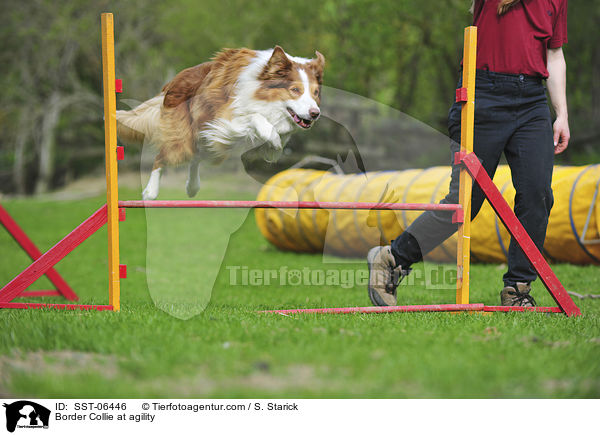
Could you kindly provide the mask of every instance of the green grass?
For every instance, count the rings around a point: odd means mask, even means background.
[[[246,286],[230,284],[230,266],[246,266],[250,269],[276,269],[365,270],[363,262],[347,263],[329,256],[324,264],[322,256],[281,252],[270,246],[257,230],[253,214],[236,211],[151,211],[127,210],[127,221],[121,224],[121,262],[128,265],[129,277],[122,282],[122,312],[60,312],[48,310],[0,310],[0,395],[35,397],[392,397],[405,398],[600,397],[600,300],[576,300],[584,314],[579,318],[531,313],[481,315],[432,313],[415,314],[278,316],[256,314],[255,310],[288,307],[363,306],[370,304],[363,286]],[[2,202],[42,249],[47,249],[103,203],[103,197],[74,201],[11,200]],[[56,267],[81,297],[81,303],[107,303],[106,229],[100,230]],[[471,301],[497,304],[502,267],[497,265],[472,265]],[[565,286],[581,293],[600,293],[600,275],[597,267],[554,266]],[[29,262],[5,231],[0,232],[0,281],[7,282]],[[452,303],[453,290],[428,290],[418,283],[400,288],[400,299],[406,303]],[[198,197],[251,199],[250,193],[208,187]],[[533,290],[540,304],[554,304],[538,281]],[[137,191],[122,189],[121,198],[136,198]],[[31,288],[51,288],[45,277]],[[211,276],[215,275],[216,285],[210,295]],[[44,298],[59,303],[61,298]],[[227,245],[229,230],[234,231]]]

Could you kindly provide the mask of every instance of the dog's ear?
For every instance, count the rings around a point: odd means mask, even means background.
[[[318,65],[323,69],[325,65],[325,57],[317,50],[316,52],[315,50],[316,59],[315,59]]]
[[[292,68],[292,63],[285,53],[283,49],[279,46],[275,46],[271,57],[265,66],[260,76],[261,79],[266,80],[273,79],[282,78],[286,77],[289,72]]]
[[[323,71],[325,63],[325,59],[323,55],[319,51],[315,51],[316,58],[311,60],[309,63],[311,69],[312,69],[319,84],[322,84]]]

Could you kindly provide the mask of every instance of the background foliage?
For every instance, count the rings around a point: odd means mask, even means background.
[[[300,9],[283,0],[257,1],[229,0],[213,1],[185,0],[154,2],[135,0],[123,2],[68,0],[57,2],[46,0],[5,0],[2,7],[4,22],[0,30],[0,191],[7,193],[41,193],[95,170],[100,170],[103,162],[99,20],[100,12],[109,10],[115,13],[117,76],[123,78],[125,85],[124,97],[141,101],[156,94],[162,85],[180,69],[203,62],[222,47],[266,48],[278,44],[295,55],[311,57],[317,48],[327,57],[326,85],[369,98],[403,112],[445,133],[446,116],[457,78],[462,44],[462,29],[471,23],[467,0],[434,1],[430,0],[360,0],[305,2]],[[600,126],[600,48],[596,36],[600,18],[600,1],[571,2],[569,6],[569,43],[565,49],[568,68],[568,90],[572,144],[558,162],[581,164],[599,161]],[[304,149],[306,141],[314,140],[333,145],[342,135],[325,125],[297,141],[291,148]],[[422,158],[407,163],[420,166],[438,163],[432,154],[431,161]],[[357,116],[366,131],[371,123]]]

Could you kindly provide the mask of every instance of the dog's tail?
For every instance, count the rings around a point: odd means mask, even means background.
[[[162,94],[142,103],[134,109],[128,111],[124,110],[120,110],[116,111],[117,128],[117,134],[120,140],[127,144],[139,145],[143,144],[145,139],[148,142],[154,142],[158,133],[161,108],[165,96]]]

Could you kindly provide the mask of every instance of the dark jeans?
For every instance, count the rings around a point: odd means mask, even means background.
[[[553,198],[551,187],[554,153],[552,123],[542,80],[533,77],[502,74],[479,70],[476,76],[474,150],[488,174],[493,177],[503,151],[511,170],[512,181],[516,191],[514,212],[538,248],[542,249]],[[392,251],[397,263],[405,268],[418,261],[457,230],[457,224],[451,223],[451,212],[427,211],[417,218],[399,237],[392,241]],[[517,282],[530,282],[536,279],[537,274],[516,242],[511,239],[508,254],[508,270],[503,278],[505,285],[513,285]],[[461,103],[454,103],[449,111],[448,127],[451,140],[451,157],[459,150]],[[452,175],[448,194],[440,203],[458,203],[459,166],[452,167]],[[485,199],[480,188],[473,182],[471,210],[474,219]]]

